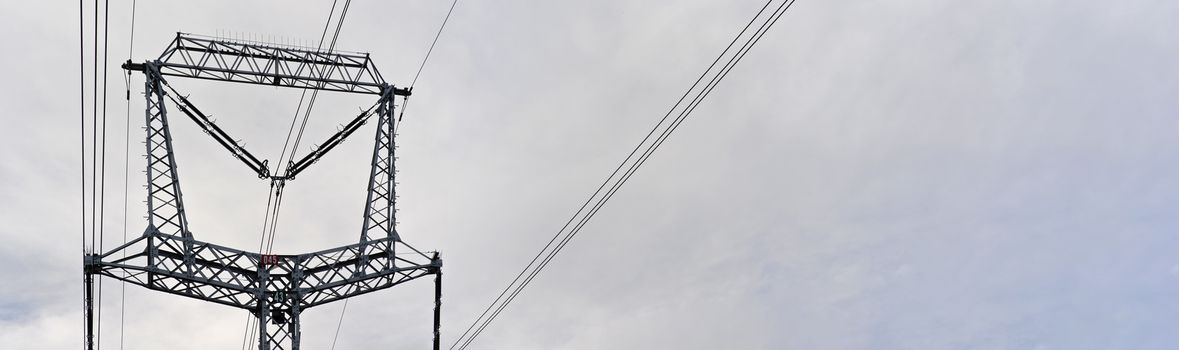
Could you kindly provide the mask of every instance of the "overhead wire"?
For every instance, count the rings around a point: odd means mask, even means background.
[[[97,0],[95,0],[95,6],[93,22],[93,43],[92,92],[92,105],[91,165],[91,204],[90,208],[91,214],[90,219],[91,249],[91,253],[95,252],[96,238],[96,216],[97,186],[96,182],[97,166],[97,133],[98,129],[97,125],[98,105],[97,101],[98,67],[98,15]]]
[[[79,142],[80,150],[79,157],[80,183],[81,245],[83,256],[89,253],[86,241],[87,232],[86,199],[86,136],[85,73],[85,4],[84,0],[79,0],[79,52],[79,89],[80,135]],[[82,321],[83,333],[87,328],[87,319],[85,313],[87,309],[86,302],[86,295],[90,286],[84,283],[83,287],[82,306],[83,310]]]
[[[623,177],[620,183],[609,191],[604,200],[594,207],[588,216],[582,219],[573,231],[574,233],[565,237],[555,250],[559,251],[564,248],[567,243],[581,230],[592,216],[596,214],[601,208],[618,190],[623,182],[624,184],[644,162],[648,159],[655,149],[659,147],[667,138],[670,134],[682,124],[683,120],[682,117],[675,120],[670,128],[665,130],[657,140],[655,146],[644,153],[635,167],[630,169]],[[556,253],[548,256],[538,269],[534,271],[524,283],[527,284],[550,262]],[[701,98],[693,101],[685,112],[684,116],[691,113],[699,104]],[[703,93],[705,97],[717,85],[713,84],[708,86],[707,91]],[[516,290],[508,300],[508,303],[516,297],[522,288]],[[727,69],[720,76],[713,79],[713,81],[718,81],[729,73]],[[740,60],[748,50],[744,50],[736,60]],[[493,316],[497,316],[499,311],[506,307],[506,302]],[[760,34],[755,42],[760,39]]]
[[[679,106],[691,93],[748,29],[774,0],[769,0],[763,6],[721,53],[684,93],[668,111],[640,142],[589,197],[565,224],[521,271],[483,312],[472,325],[465,331],[451,348],[453,349],[489,311],[499,303],[503,297],[519,280],[523,275],[529,271],[540,257],[544,254],[569,226],[599,194],[631,159],[635,154],[663,124]]]
[[[342,322],[347,308],[347,303],[349,299],[344,299],[344,303],[342,307],[336,329],[332,339],[330,350],[334,350],[336,346],[340,330],[342,326]]]
[[[291,148],[290,159],[293,159],[305,130],[306,125],[318,94],[319,90],[317,89],[312,91],[312,95],[305,109],[303,109],[304,115],[299,131],[296,135],[295,142]],[[275,204],[274,209],[267,246],[268,253],[272,250],[275,238],[277,218],[282,201],[282,190],[284,185],[281,181],[277,186],[275,197]],[[335,31],[327,52],[331,52],[334,50],[342,25],[347,13],[351,0],[346,0],[337,23]],[[325,26],[324,35],[331,22],[331,16],[329,16],[328,22]],[[322,48],[324,36],[322,34],[318,49]],[[334,14],[335,1],[333,3],[333,12]],[[297,111],[295,119],[298,119]],[[284,141],[284,149],[286,148]]]
[[[312,110],[320,90],[316,89],[311,92],[311,97],[306,108],[304,110],[303,120],[291,151],[293,157],[299,146]],[[329,53],[334,51],[341,29],[349,8],[351,0],[346,0],[339,19],[336,26],[332,39],[328,48]],[[320,47],[322,45],[323,37],[321,37]],[[320,83],[321,88],[326,83]]]
[[[282,159],[286,154],[287,148],[289,144],[290,138],[293,133],[296,124],[308,89],[303,89],[292,122],[285,140],[284,141],[284,146],[276,164],[277,167],[282,163]],[[329,16],[322,33],[321,38],[316,48],[316,52],[322,50],[322,46],[331,23],[334,16],[338,0],[333,0],[332,6],[329,12]],[[294,157],[292,153],[292,158]]]
[[[431,55],[458,2],[458,0],[453,0],[436,33],[414,77],[411,82],[409,89],[411,92]],[[334,350],[344,318],[347,308],[349,300],[345,299],[341,309],[335,334],[333,335],[332,344],[330,349]],[[401,110],[394,124],[393,131],[393,137],[397,136],[399,132],[399,128],[409,104],[409,96],[404,96]],[[315,96],[313,93],[313,101]],[[348,8],[346,3],[345,8]]]
[[[99,199],[98,216],[99,220],[98,227],[98,252],[102,252],[104,247],[105,219],[105,187],[106,161],[107,125],[108,73],[109,43],[109,0],[104,0],[103,19],[103,47],[102,76],[103,80],[102,87],[102,111],[101,154],[99,178]],[[97,297],[97,348],[101,349],[101,338],[103,287],[103,279],[99,278],[97,282],[98,290]]]
[[[265,241],[267,234],[268,221],[270,217],[272,201],[274,197],[272,193],[274,190],[275,182],[271,180],[270,187],[267,191],[268,195],[261,238],[258,249],[259,252],[264,252],[263,248],[265,245]],[[244,350],[248,349],[253,332],[253,328],[257,326],[253,322],[254,318],[251,313],[247,313],[246,318],[246,330],[243,335],[242,348]]]
[[[305,129],[311,110],[318,95],[319,89],[312,92],[311,99],[305,112],[304,118],[292,152],[298,147]],[[340,31],[351,1],[346,1],[339,20],[337,21],[337,25],[329,48],[329,52],[333,51],[336,45]],[[341,309],[335,333],[333,335],[331,349],[334,350],[348,305],[349,300],[345,299]],[[321,37],[320,44],[322,47],[323,37]]]
[[[98,74],[99,68],[98,52],[99,39],[98,22],[100,9],[98,0],[94,0],[93,60],[92,109],[91,187],[91,254],[98,252],[101,248],[101,235],[102,227],[101,216],[104,191],[105,143],[105,101],[103,101],[102,124],[102,133],[101,153],[99,153],[99,105]],[[95,348],[101,348],[101,327],[102,317],[101,312],[102,278],[96,280],[96,298],[93,304],[95,323]],[[103,92],[105,97],[106,74],[104,62],[103,76],[104,80]],[[100,157],[104,161],[100,169]]]
[[[764,30],[757,33],[756,38],[749,42],[739,51],[739,55],[727,63],[720,74],[712,79],[705,90],[692,101],[689,106],[657,139],[656,143],[643,154],[635,166],[628,170],[620,182],[609,191],[604,199],[593,208],[588,216],[583,218],[575,228],[572,234],[564,238],[555,251],[560,251],[584,226],[618,190],[651,155],[682,123],[685,119],[716,86],[731,70],[732,66],[743,57],[756,42],[765,34]],[[547,257],[538,269],[533,272],[525,283],[530,283],[532,278],[551,261],[555,254],[555,252]],[[776,16],[772,16],[772,21],[766,22],[771,25],[792,5],[793,1],[787,1],[782,9]],[[508,301],[509,303],[522,288],[516,291]],[[507,305],[500,306],[500,311]],[[768,28],[764,23],[762,27]]]
[[[459,0],[453,0],[432,41],[423,59],[410,84],[409,88],[410,92],[416,84],[433,51],[457,4]],[[403,118],[408,107],[409,96],[403,97],[403,104],[394,128],[396,130]]]
[[[268,193],[268,200],[266,212],[264,219],[262,237],[260,242],[259,251],[265,254],[271,254],[276,236],[276,229],[283,196],[282,190],[285,185],[285,179],[271,179],[271,189]],[[306,109],[303,108],[303,103],[307,94],[307,89],[303,89],[293,119],[275,167],[281,167],[286,156],[295,124],[299,121],[300,110],[305,114],[294,143],[290,150],[288,162],[293,159],[305,129],[306,124],[318,93],[317,89],[313,91]],[[257,326],[253,321],[252,313],[246,315],[246,330],[243,340],[243,350],[248,349],[250,338],[257,334]],[[329,15],[316,50],[322,50],[327,33],[331,25],[339,0],[333,0]],[[334,48],[351,0],[346,0],[328,50],[330,53]]]
[[[693,85],[669,111],[643,140],[595,192],[590,198],[541,251],[493,302],[455,343],[452,348],[463,342],[461,349],[465,349],[519,294],[568,243],[637,170],[687,117],[760,39],[794,2],[794,0],[786,0],[779,5],[745,43],[713,77],[705,86],[656,139],[598,201],[561,240],[555,248],[548,250],[552,243],[559,237],[570,222],[577,218],[585,207],[617,173],[630,159],[662,125],[665,120],[694,89],[699,83],[725,55],[772,2],[771,0],[750,21]],[[529,272],[529,276],[514,289],[507,299],[498,304],[495,312],[484,321],[483,318],[491,308],[495,307],[507,291],[511,289],[525,272]],[[543,261],[534,269],[529,270],[539,257],[547,251],[549,252]],[[480,325],[471,336],[463,340],[475,325]]]
[[[410,85],[411,89],[416,83],[430,56],[443,31],[446,26],[451,15],[459,0],[453,0],[451,5],[441,24],[422,61]]]
[[[130,137],[131,130],[130,125],[130,91],[131,71],[128,69],[125,83],[126,93],[125,128],[124,157],[123,161],[124,169],[123,221],[122,230],[122,236],[123,244],[127,242],[128,215],[129,181]],[[120,350],[124,349],[126,297],[126,280],[120,280],[121,284],[120,293],[120,303],[119,348]],[[128,52],[128,60],[130,60],[133,54],[137,0],[133,0],[132,3],[130,27],[130,36]],[[126,257],[126,252],[124,249],[121,256]],[[126,277],[126,271],[124,271],[124,277]]]

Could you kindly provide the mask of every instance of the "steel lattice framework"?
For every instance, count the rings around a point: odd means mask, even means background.
[[[366,54],[339,53],[261,43],[248,43],[179,33],[160,58],[142,63],[127,62],[122,68],[145,74],[146,121],[147,226],[143,235],[109,251],[84,256],[84,268],[87,294],[93,291],[93,275],[105,276],[159,291],[248,310],[256,317],[259,332],[258,343],[261,350],[300,349],[300,314],[309,308],[384,289],[428,275],[435,275],[434,349],[439,347],[439,317],[442,262],[437,253],[425,254],[402,241],[396,229],[395,182],[394,98],[411,94],[385,82]],[[245,251],[196,240],[190,232],[180,185],[165,101],[171,100],[180,110],[262,178],[277,182],[280,188],[362,126],[374,113],[378,118],[362,229],[358,243],[306,254],[272,255]],[[259,161],[166,82],[165,76],[203,79],[379,95],[379,101],[306,156],[290,163],[282,174],[272,173],[266,161]],[[93,306],[89,297],[86,302],[86,317],[92,324]],[[87,329],[87,346],[93,350],[93,327]]]

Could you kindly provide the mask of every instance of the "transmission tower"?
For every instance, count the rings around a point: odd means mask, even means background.
[[[141,72],[145,75],[146,121],[147,224],[143,235],[108,251],[84,255],[86,331],[86,348],[94,349],[93,305],[94,275],[105,276],[155,290],[247,310],[257,319],[259,350],[300,349],[300,314],[309,308],[392,287],[428,275],[435,275],[434,349],[438,349],[442,261],[437,252],[426,254],[403,242],[396,229],[394,98],[412,93],[385,82],[367,54],[331,52],[283,45],[249,42],[179,33],[158,59],[121,65],[130,72]],[[280,189],[376,115],[377,125],[362,226],[358,243],[305,254],[273,255],[236,249],[197,240],[192,236],[185,210],[167,114],[168,100],[262,179],[268,179]],[[270,171],[268,161],[260,161],[209,119],[192,102],[169,85],[165,76],[377,95],[377,103],[349,122],[345,127],[301,159],[289,162],[282,173]]]

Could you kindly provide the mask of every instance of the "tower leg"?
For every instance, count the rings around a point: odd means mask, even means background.
[[[85,341],[85,348],[88,350],[95,350],[94,337],[94,318],[93,295],[93,275],[89,270],[90,266],[86,266],[86,271],[84,271],[84,296],[85,330],[86,334]]]
[[[188,230],[186,217],[182,199],[165,104],[165,92],[163,88],[164,81],[158,69],[154,64],[149,63],[144,65],[145,80],[146,118],[147,143],[146,141],[148,193],[147,199],[148,213],[147,217],[149,225],[155,227],[162,233],[191,239],[191,234]],[[186,245],[185,250],[191,251],[191,247]]]
[[[434,320],[434,326],[433,349],[436,350],[440,350],[440,314],[441,302],[442,280],[442,273],[440,268],[436,270],[435,281],[435,297]],[[435,254],[435,259],[437,258],[437,254]]]
[[[300,312],[297,307],[297,302],[285,300],[281,297],[272,297],[262,303],[256,315],[258,324],[259,342],[258,350],[298,350],[300,346],[301,331],[300,326]]]
[[[378,104],[378,122],[375,140],[375,145],[371,162],[371,171],[367,189],[364,222],[360,239],[361,243],[374,239],[389,237],[399,240],[395,227],[395,177],[394,110],[393,95],[391,91],[383,95]]]

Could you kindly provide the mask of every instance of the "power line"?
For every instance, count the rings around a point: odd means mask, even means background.
[[[101,160],[99,178],[99,186],[100,190],[98,215],[99,221],[98,227],[99,237],[97,244],[99,253],[103,251],[104,244],[105,222],[105,169],[107,134],[107,114],[108,80],[109,24],[109,0],[104,0],[103,21],[103,55],[102,116],[102,123]],[[98,321],[97,348],[101,349],[101,339],[103,279],[97,281],[98,288],[97,315]]]
[[[104,1],[103,59],[102,68],[103,73],[102,96],[102,122],[101,155],[99,179],[100,188],[99,205],[99,212],[98,216],[99,220],[99,238],[98,243],[99,251],[102,251],[104,241],[105,215],[105,165],[107,121],[108,72],[109,32],[109,0]]]
[[[265,254],[272,253],[277,230],[276,229],[282,201],[282,190],[285,184],[285,180],[277,180],[271,179],[271,191],[268,191],[268,200],[259,251],[265,246]],[[304,89],[301,94],[299,102],[276,166],[281,168],[282,160],[286,155],[292,132],[299,117],[300,109],[305,113],[294,144],[290,149],[290,159],[293,159],[303,134],[313,106],[319,90],[314,90],[305,110],[303,108],[303,102],[308,90]],[[327,21],[322,32],[316,50],[320,51],[323,47],[327,32],[330,27],[338,4],[338,0],[333,0]],[[335,29],[328,51],[333,51],[351,0],[346,0]],[[243,341],[243,350],[248,348],[249,340],[257,331],[257,326],[253,322],[248,312],[246,319],[246,331]],[[273,200],[273,208],[270,206]]]
[[[410,85],[410,91],[414,87],[432,52],[456,5],[459,0],[453,0],[451,5],[428,49]],[[330,349],[334,350],[348,305],[348,301],[346,298],[341,309],[335,333],[333,337],[332,344]],[[403,118],[408,105],[409,96],[405,96],[403,100],[402,108],[393,128],[394,133],[393,137],[396,137],[400,123]],[[312,104],[314,101],[316,90],[312,97]],[[335,38],[333,38],[333,46],[334,48]],[[339,28],[338,26],[336,35],[338,35]],[[305,116],[304,123],[307,121]],[[295,142],[297,147],[298,141]],[[346,3],[345,8],[348,8]],[[303,134],[301,129],[300,134]]]
[[[92,96],[92,102],[91,168],[91,208],[90,224],[91,230],[91,253],[93,253],[96,242],[96,222],[95,213],[97,194],[96,178],[97,168],[97,116],[98,114],[97,109],[98,105],[97,101],[98,67],[98,15],[97,0],[95,0],[95,6],[93,22],[93,41]]]
[[[730,72],[726,69],[722,74],[712,79],[706,90],[689,104],[689,108],[671,124],[671,127],[664,131],[657,140],[653,147],[644,152],[636,166],[630,168],[619,183],[612,187],[603,200],[596,204],[587,216],[581,219],[570,235],[566,236],[553,252],[545,259],[537,269],[533,271],[523,284],[527,285],[552,259],[558,251],[562,250],[568,243],[601,208],[634,173],[667,138],[681,124],[686,116],[695,110],[704,96],[711,92],[715,87],[717,82]],[[492,318],[496,317],[519,293],[524,287],[520,287],[492,314]],[[740,55],[736,57],[737,62],[749,51],[743,47],[744,51],[739,51]],[[484,323],[475,334],[479,335],[488,323]],[[756,43],[764,32],[751,42]],[[730,68],[736,62],[732,61],[726,68]],[[776,22],[778,15],[770,24]]]
[[[99,175],[101,170],[104,174],[104,169],[99,169],[100,157],[105,161],[105,100],[103,105],[104,109],[102,116],[103,135],[102,154],[99,154],[99,133],[98,71],[99,63],[98,56],[99,32],[98,28],[100,7],[99,9],[99,0],[94,0],[93,42],[92,121],[91,174],[91,254],[101,249],[101,222],[99,218],[101,214],[100,206],[103,201],[101,197],[104,193],[104,178]],[[95,344],[96,349],[101,347],[101,323],[102,319],[101,312],[101,293],[102,279],[98,279],[97,284],[97,301],[94,305],[96,322],[95,327],[97,334]],[[105,78],[105,62],[103,68]],[[105,95],[105,80],[103,90]],[[103,191],[99,192],[100,187]]]
[[[343,318],[345,314],[348,304],[349,299],[345,299],[341,311],[337,326],[335,332],[333,336],[331,345],[330,350],[334,350],[336,346],[338,337],[342,324]]]
[[[410,85],[411,89],[416,83],[430,56],[452,13],[458,1],[459,0],[453,0],[452,3],[437,32],[412,81]]]
[[[453,0],[452,3],[428,49],[410,85],[411,92],[430,57],[434,48],[447,24],[452,13],[458,2],[458,0]],[[403,101],[403,105],[397,119],[395,129],[398,127],[408,107],[409,96],[406,96]]]
[[[692,85],[679,99],[630,153],[613,171],[601,185],[592,193],[575,213],[525,267],[509,284],[483,312],[477,319],[459,338],[451,348],[455,347],[462,338],[466,337],[471,330],[503,297],[520,279],[552,245],[569,226],[584,210],[601,191],[630,160],[634,155],[660,127],[673,112],[714,67],[738,39],[752,24],[752,19],[728,45],[722,52],[696,80]],[[762,13],[771,4],[772,0],[766,3],[758,12],[754,19]]]
[[[684,100],[698,85],[732,47],[736,42],[773,1],[771,0],[766,3],[759,11],[728,45],[722,52],[696,80],[692,85],[669,110],[620,164],[614,170],[602,184],[591,195],[565,224],[536,255],[493,302],[477,319],[476,323],[488,313],[519,280],[548,249],[574,220],[579,216],[586,207],[617,174],[630,160],[635,154],[663,124],[666,120]],[[474,324],[459,338],[465,337]]]
[[[84,0],[79,0],[79,61],[79,88],[80,136],[79,140],[80,150],[79,156],[80,184],[81,241],[82,251],[84,255],[89,253],[86,246],[86,187],[85,144],[86,140],[85,135],[85,63]],[[84,283],[82,301],[84,311],[82,319],[83,333],[88,332],[89,328],[87,297],[89,293],[89,283]],[[88,337],[84,342],[89,342]]]
[[[311,98],[304,112],[303,120],[291,151],[293,157],[300,143],[312,109],[314,105],[320,90],[317,89],[312,92]],[[344,20],[350,6],[350,0],[347,0],[341,12],[340,18],[337,22],[336,28],[327,52],[334,51],[342,26]],[[320,46],[322,46],[323,37],[321,36]],[[321,87],[326,83],[321,83]]]
[[[282,160],[286,153],[289,142],[294,129],[294,126],[298,120],[299,113],[301,109],[308,90],[303,89],[292,122],[285,140],[284,141],[284,145],[276,166],[281,166]],[[328,19],[321,34],[321,38],[316,48],[316,51],[320,51],[322,47],[327,32],[330,27],[331,21],[334,15],[338,0],[333,0],[332,6],[329,13]],[[292,159],[294,152],[292,149]]]
[[[591,196],[565,225],[517,276],[454,344],[452,349],[462,341],[461,349],[465,349],[519,294],[548,264],[589,221],[669,136],[746,54],[764,35],[768,29],[793,5],[794,0],[785,0],[767,17],[759,28],[747,39],[745,43],[697,94],[680,113],[647,148],[602,197],[597,197],[601,190],[614,179],[618,172],[650,138],[683,101],[690,94],[749,28],[764,12],[773,1],[766,3],[692,86],[657,124],[640,143]],[[582,216],[572,230],[568,231],[557,246],[550,251],[549,248],[595,197],[600,198],[586,215]],[[539,265],[532,267],[540,256],[547,251],[548,253]],[[480,326],[463,343],[463,339],[476,325]],[[486,320],[482,319],[493,308],[497,309]],[[516,284],[526,272],[528,276],[522,283]],[[506,300],[502,298],[510,289],[512,292]]]
[[[275,191],[275,202],[273,214],[270,221],[271,223],[269,237],[267,245],[267,253],[272,252],[276,231],[277,218],[282,201],[282,190],[285,184],[280,180]],[[312,109],[318,94],[319,90],[317,89],[313,91],[307,106],[304,110],[303,120],[291,150],[292,159],[299,145]],[[344,5],[337,23],[335,31],[328,49],[331,53],[334,49],[351,1],[347,0]],[[317,50],[321,50],[327,30],[330,26],[332,15],[336,6],[336,1],[333,1],[333,6],[319,43]],[[294,121],[298,119],[298,111],[302,105],[302,98],[300,99],[300,107],[297,109],[295,117],[291,124],[293,129]],[[286,147],[286,141],[284,141],[284,154]],[[287,141],[289,141],[290,132],[289,131]],[[320,87],[324,84],[320,82]]]
[[[127,242],[129,181],[130,137],[131,130],[130,125],[130,89],[131,71],[128,71],[126,80],[126,97],[125,128],[124,169],[123,223],[122,232],[123,243]],[[124,348],[126,296],[126,281],[121,279],[120,299],[119,350]],[[130,35],[130,41],[128,51],[128,60],[130,60],[133,52],[135,28],[135,16],[137,4],[137,0],[133,0],[132,5]],[[126,258],[126,250],[121,254]]]

